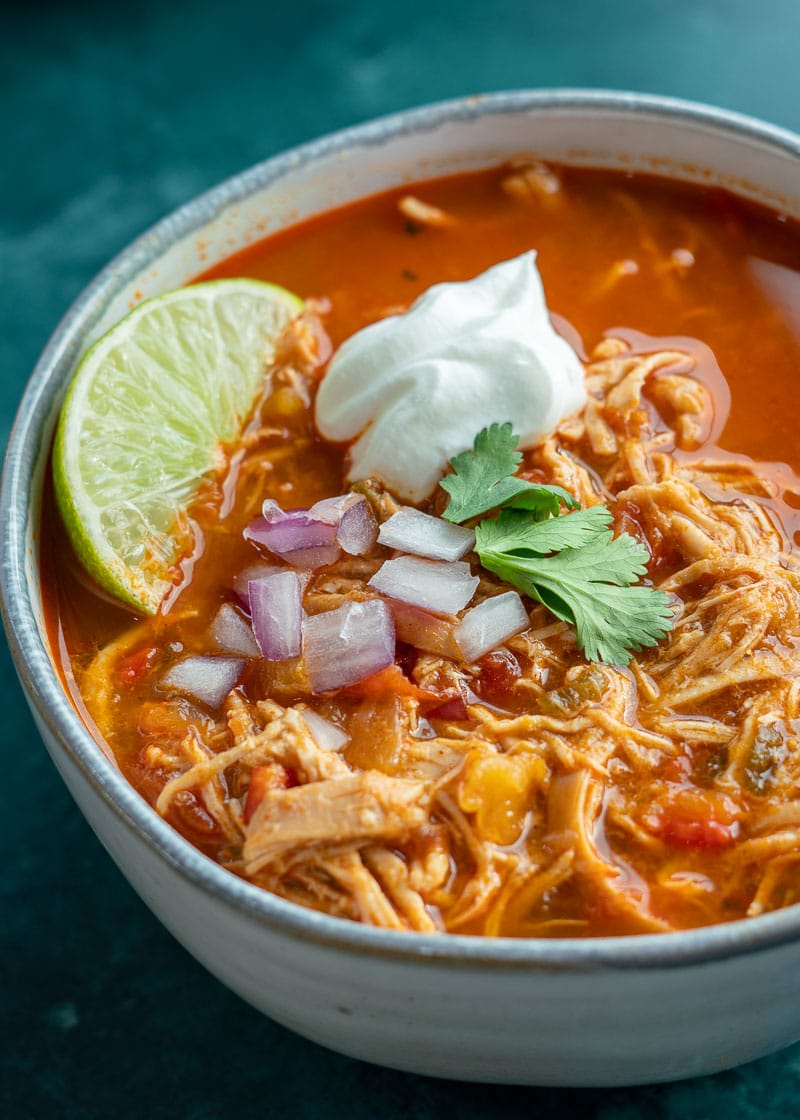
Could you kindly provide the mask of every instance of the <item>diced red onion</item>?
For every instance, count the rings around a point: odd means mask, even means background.
[[[439,656],[455,660],[460,659],[460,651],[455,641],[454,634],[456,620],[452,618],[443,618],[398,599],[386,599],[393,616],[398,639],[418,649],[433,653]]]
[[[259,657],[260,653],[251,625],[231,603],[225,603],[219,609],[211,625],[211,636],[216,646],[221,650],[227,653],[241,655],[248,658]]]
[[[513,714],[509,709],[501,707],[496,704],[490,702],[484,697],[477,695],[469,686],[465,680],[461,680],[460,686],[465,705],[469,706],[478,705],[494,713],[503,718],[513,718]]]
[[[352,555],[364,555],[372,549],[376,542],[378,534],[377,521],[369,503],[363,495],[350,493],[346,495],[324,499],[312,506],[308,512],[311,517],[337,527],[336,537],[339,544],[344,551]]]
[[[356,501],[365,500],[362,495],[351,493],[322,499],[310,507],[307,514],[313,518],[333,526],[338,526],[345,511]]]
[[[263,505],[262,516],[249,524],[244,531],[244,538],[264,547],[296,567],[311,569],[333,563],[339,557],[340,551],[336,539],[336,527],[310,517],[307,510],[283,511],[273,500],[269,499]]]
[[[302,602],[302,586],[297,573],[289,570],[283,570],[251,581],[248,586],[250,610],[255,638],[265,660],[280,661],[299,656],[301,652]]]
[[[232,580],[232,588],[241,605],[249,614],[249,582],[279,572],[287,571],[282,565],[265,562],[255,562],[240,570]],[[312,572],[300,570],[296,573],[301,582],[303,594],[312,577]]]
[[[344,551],[351,555],[361,556],[370,552],[376,544],[378,533],[378,524],[373,511],[368,501],[364,498],[360,501],[353,503],[344,513],[337,532],[337,540]]]
[[[334,723],[310,709],[303,709],[300,714],[314,740],[323,750],[339,751],[350,741],[350,736]]]
[[[478,577],[472,577],[469,564],[463,561],[438,561],[409,556],[402,556],[385,562],[368,582],[376,590],[387,596],[395,598],[438,614],[455,615],[472,599],[479,582]]]
[[[296,510],[286,511],[273,499],[265,499],[262,505],[262,516],[269,524],[276,524],[284,521],[294,513],[305,513],[305,510]]]
[[[455,629],[455,638],[465,662],[473,662],[512,636],[527,628],[530,624],[529,616],[518,593],[514,591],[509,591],[485,600],[465,613]]]
[[[448,720],[466,720],[468,717],[468,713],[465,700],[463,696],[459,695],[450,698],[437,707],[428,711],[427,714],[429,718]]]
[[[162,688],[176,691],[186,696],[200,701],[213,709],[218,708],[223,700],[237,683],[246,664],[245,660],[241,658],[201,655],[186,657],[172,666],[170,670],[163,676],[160,683]]]
[[[472,530],[424,513],[411,507],[403,507],[381,524],[377,543],[403,552],[434,559],[454,561],[460,559],[475,546],[475,535]]]
[[[308,677],[313,693],[327,692],[354,684],[393,663],[395,647],[395,631],[391,613],[385,603],[377,599],[364,602],[347,602],[338,608],[306,618],[303,625],[303,656]]]

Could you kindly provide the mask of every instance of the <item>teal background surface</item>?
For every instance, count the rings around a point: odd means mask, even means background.
[[[460,94],[518,87],[583,86],[649,91],[709,101],[800,130],[800,0],[462,0],[458,6],[436,0],[252,3],[241,0],[141,0],[131,5],[53,1],[0,7],[0,435],[5,442],[26,377],[59,317],[100,267],[143,228],[218,180],[291,145],[386,112]],[[800,1045],[739,1070],[675,1085],[598,1092],[452,1084],[383,1070],[332,1054],[263,1018],[213,980],[165,932],[116,871],[69,798],[38,739],[4,646],[0,652],[0,707],[4,715],[0,801],[0,1115],[10,1118],[225,1120],[229,1117],[465,1118],[602,1120],[800,1117]]]

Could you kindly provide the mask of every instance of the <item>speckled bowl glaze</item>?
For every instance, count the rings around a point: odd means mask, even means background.
[[[800,1037],[800,907],[749,920],[686,933],[591,940],[524,941],[399,933],[368,928],[300,909],[240,880],[205,858],[161,820],[130,787],[90,735],[58,680],[43,620],[36,546],[42,485],[54,424],[68,378],[80,353],[138,297],[173,288],[247,243],[315,213],[408,180],[486,166],[523,153],[579,165],[648,170],[726,187],[800,217],[800,138],[755,121],[701,106],[630,94],[543,90],[476,97],[406,112],[322,139],[262,163],[181,208],[121,252],[87,288],[60,324],[27,385],[9,445],[2,487],[2,600],[10,645],[29,704],[55,765],[99,838],[145,902],[198,960],[246,1000],[294,1030],[339,1051],[391,1067],[452,1078],[552,1085],[610,1085],[682,1078],[723,1069],[767,1053]]]

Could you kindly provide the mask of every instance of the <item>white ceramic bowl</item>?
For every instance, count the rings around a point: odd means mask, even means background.
[[[240,880],[205,858],[159,818],[130,787],[88,734],[54,672],[42,611],[36,541],[43,477],[58,408],[75,359],[99,333],[125,312],[136,290],[150,296],[184,282],[234,250],[287,224],[397,183],[494,164],[520,152],[585,166],[651,170],[697,182],[718,184],[800,216],[800,138],[751,120],[699,106],[638,95],[561,91],[492,95],[407,112],[328,137],[261,164],[181,208],[123,251],[91,284],[62,321],[30,379],[10,441],[2,489],[2,594],[5,621],[16,666],[39,729],[56,766],[95,832],[134,887],[167,927],[210,971],[244,998],[288,1027],[342,1052],[403,1070],[464,1079],[559,1085],[609,1085],[672,1079],[718,1070],[762,1055],[800,1037],[800,907],[749,920],[685,933],[591,940],[527,941],[397,933],[368,928],[300,909]]]

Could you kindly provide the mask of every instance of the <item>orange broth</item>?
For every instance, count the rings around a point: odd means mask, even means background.
[[[500,189],[507,169],[498,168],[404,187],[329,212],[260,241],[213,268],[202,279],[247,276],[279,283],[305,298],[323,301],[322,322],[335,347],[357,330],[389,312],[404,309],[432,283],[468,279],[497,262],[535,248],[549,307],[568,339],[587,353],[607,334],[634,331],[699,353],[698,374],[723,407],[724,387],[710,357],[690,339],[710,347],[730,390],[730,412],[716,443],[726,451],[769,462],[784,489],[771,505],[790,540],[798,529],[800,453],[795,404],[800,366],[800,338],[775,301],[760,287],[751,267],[755,259],[783,267],[790,301],[800,286],[800,229],[792,220],[719,191],[636,174],[559,167],[560,188],[554,195],[523,202]],[[78,707],[85,709],[74,682],[100,647],[131,625],[131,614],[98,593],[75,561],[49,495],[41,533],[43,578],[48,625],[61,670]],[[220,492],[213,493],[197,518],[203,532],[170,611],[199,615],[166,629],[164,641],[191,648],[193,637],[230,588],[231,574],[252,560],[252,548],[240,538],[245,520],[238,496],[222,521],[218,519]],[[327,445],[314,434],[307,414],[293,430],[287,455],[265,476],[264,496],[298,508],[345,489],[342,449]],[[144,667],[134,665],[116,693],[120,727],[110,743],[121,769],[147,800],[154,803],[160,785],[141,763],[139,731],[154,691]],[[168,814],[171,822],[209,855],[224,861],[226,846],[199,802],[187,797]],[[429,228],[407,220],[398,210],[398,199],[412,192],[457,219],[447,228]],[[623,918],[606,913],[590,918],[589,934],[634,933]],[[716,850],[693,852],[688,873],[718,872]],[[564,916],[584,913],[571,888],[564,892]],[[710,907],[699,921],[718,921],[739,915]],[[677,924],[697,924],[698,919],[677,912]],[[479,923],[465,932],[483,932]]]

